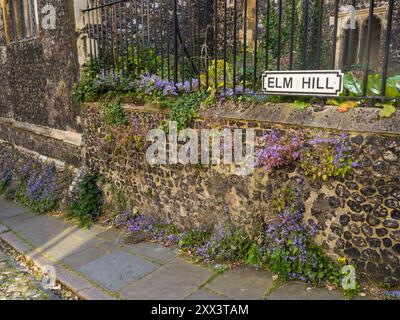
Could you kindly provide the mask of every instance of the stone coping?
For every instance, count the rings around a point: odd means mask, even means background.
[[[62,141],[69,144],[80,147],[82,144],[82,134],[75,132],[69,131],[65,131],[33,124],[24,122],[17,121],[11,118],[0,117],[0,122],[10,127],[18,129],[23,130],[42,136],[50,138],[57,140]]]
[[[379,115],[379,108],[364,108],[360,107],[352,109],[345,113],[338,112],[336,106],[327,106],[319,108],[310,107],[306,109],[302,110],[295,109],[291,104],[285,103],[276,104],[272,103],[264,104],[236,104],[231,102],[219,105],[201,114],[204,117],[217,117],[239,121],[255,121],[269,123],[274,123],[283,125],[322,128],[353,132],[365,132],[391,134],[400,135],[400,112],[396,112],[391,118],[381,118]],[[168,111],[151,104],[142,105],[124,104],[123,108],[127,110],[132,110],[146,112],[168,113]],[[86,103],[87,106],[98,106],[98,103]]]

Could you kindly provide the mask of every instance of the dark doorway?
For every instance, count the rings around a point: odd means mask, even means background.
[[[381,23],[379,19],[374,15],[371,21],[371,35],[369,64],[373,70],[377,70],[379,62],[380,39],[381,37]],[[369,18],[363,23],[363,37],[361,57],[362,57],[362,61],[364,65],[367,63],[368,44],[368,40]]]
[[[356,29],[352,29],[350,28],[345,30],[344,35],[344,44],[342,53],[342,57],[341,62],[342,60],[342,66],[341,66],[343,70],[350,70],[352,66],[353,65],[357,63],[357,53],[359,41],[359,26],[357,22],[356,27]]]

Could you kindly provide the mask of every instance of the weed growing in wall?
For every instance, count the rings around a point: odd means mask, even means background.
[[[293,137],[288,137],[280,135],[276,130],[272,130],[271,132],[263,137],[264,142],[264,146],[260,150],[257,159],[257,164],[260,168],[262,166],[269,171],[273,169],[288,165],[292,163],[300,158],[300,150],[303,144],[300,133],[296,132]]]
[[[102,103],[101,108],[101,116],[103,121],[107,124],[119,126],[122,125],[126,125],[128,122],[122,108],[121,102],[121,98],[122,97],[118,96],[116,98],[112,99],[113,100],[108,99]]]
[[[77,221],[79,225],[83,228],[89,228],[94,220],[100,215],[102,202],[102,193],[98,185],[99,177],[98,173],[87,173],[79,183],[78,190],[79,188],[77,199],[68,207],[67,212],[68,217]]]
[[[343,176],[358,164],[354,160],[349,137],[345,134],[337,135],[324,131],[323,132],[318,133],[310,140],[307,148],[303,148],[301,158],[300,166],[304,171],[305,175],[310,176],[315,179],[319,179],[326,180],[331,177]]]

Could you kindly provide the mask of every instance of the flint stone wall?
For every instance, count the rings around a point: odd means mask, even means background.
[[[269,173],[258,167],[251,176],[238,176],[231,166],[219,166],[173,165],[151,166],[146,162],[145,151],[136,151],[132,144],[112,139],[123,129],[107,126],[100,120],[98,104],[87,104],[84,109],[84,128],[85,162],[88,167],[99,171],[112,181],[118,189],[127,195],[132,205],[145,213],[166,218],[180,225],[191,226],[206,224],[216,220],[223,212],[227,205],[232,221],[245,227],[250,225],[255,215],[261,215],[266,220],[271,218],[271,202],[274,192],[286,186],[300,188],[306,207],[305,222],[318,225],[317,240],[330,255],[348,257],[364,273],[379,281],[400,285],[400,168],[399,164],[400,150],[400,138],[398,130],[399,116],[384,120],[379,118],[375,109],[357,109],[346,114],[340,114],[333,108],[318,110],[296,111],[286,106],[251,106],[240,109],[232,105],[220,106],[217,111],[210,111],[194,123],[196,128],[254,128],[258,139],[273,128],[288,134],[300,128],[305,135],[310,135],[317,126],[348,133],[360,166],[344,178],[332,179],[326,182],[317,182],[305,176],[296,164]],[[126,115],[134,122],[136,127],[156,128],[168,117],[167,113],[151,106],[125,106]]]

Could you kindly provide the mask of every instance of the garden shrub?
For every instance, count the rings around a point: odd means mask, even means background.
[[[71,219],[76,220],[82,228],[89,228],[94,220],[99,217],[101,212],[102,198],[102,193],[98,185],[99,177],[98,173],[94,173],[88,172],[82,179],[79,183],[78,188],[79,189],[77,199],[74,200],[67,210],[67,216]]]

